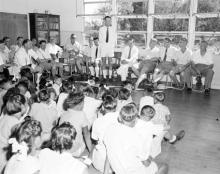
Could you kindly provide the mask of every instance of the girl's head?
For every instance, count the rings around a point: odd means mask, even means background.
[[[153,98],[154,96],[154,103],[159,103],[157,102],[162,103],[163,103],[165,99],[165,93],[161,91],[159,92],[154,93]]]
[[[12,152],[15,153],[23,153],[30,154],[35,149],[36,149],[40,148],[41,144],[41,138],[42,128],[40,122],[35,120],[27,119],[17,127],[14,131],[11,137],[11,139],[9,139],[9,144],[13,145],[12,146]],[[26,148],[26,153],[25,151]]]
[[[65,100],[63,105],[64,109],[64,110],[73,109],[82,110],[84,105],[84,94],[81,92],[71,92]]]
[[[50,97],[49,93],[47,89],[45,89],[41,90],[38,94],[38,97],[41,103],[42,102],[47,102],[45,103],[49,102]]]
[[[20,94],[20,92],[19,88],[15,87],[13,87],[9,89],[3,97],[3,101],[4,105],[6,104],[10,96],[18,94]]]
[[[20,94],[25,95],[25,94],[28,90],[28,86],[27,82],[23,81],[22,81],[17,84],[17,88],[20,90]]]
[[[60,86],[62,84],[62,80],[61,76],[57,75],[56,75],[54,79],[54,83]]]
[[[102,104],[103,115],[104,115],[109,112],[115,112],[116,111],[117,103],[117,102],[112,96],[108,95],[109,96],[106,96]]]
[[[49,96],[51,100],[56,101],[57,99],[57,95],[55,90],[53,89],[55,88],[48,88],[48,90]]]
[[[140,115],[140,118],[146,121],[148,121],[152,119],[155,115],[155,110],[152,106],[148,105],[146,105],[142,107]]]
[[[134,127],[136,123],[136,121],[138,117],[138,111],[136,107],[135,108],[134,104],[128,104],[123,107],[122,108],[120,112],[118,121],[121,123],[130,127]]]
[[[25,97],[23,95],[19,94],[17,94],[9,96],[8,100],[5,106],[5,111],[4,109],[5,114],[10,115],[17,115],[19,117],[23,116],[26,112],[27,110]]]
[[[65,80],[65,81],[62,82],[61,91],[62,92],[66,93],[70,93],[73,89],[73,86],[71,82]]]
[[[118,96],[119,100],[128,100],[131,95],[130,91],[129,90],[125,88],[121,88],[119,91],[119,95]]]
[[[50,142],[52,150],[57,151],[61,153],[65,151],[67,151],[71,149],[73,145],[73,143],[76,137],[76,133],[77,135],[75,128],[69,123],[65,122],[60,125],[54,128],[52,131]]]

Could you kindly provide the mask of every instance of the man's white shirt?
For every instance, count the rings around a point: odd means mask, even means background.
[[[174,55],[174,60],[175,60],[177,64],[184,65],[185,65],[191,61],[192,57],[192,51],[190,49],[186,48],[185,52],[182,52],[181,49],[176,50],[175,54]]]
[[[192,59],[195,64],[201,64],[210,65],[214,63],[213,60],[213,53],[207,50],[205,54],[205,55],[202,56],[200,52],[200,49],[198,50],[194,52],[193,51]]]
[[[55,45],[50,44],[52,43],[48,43],[46,47],[46,48],[50,54],[54,54],[55,56],[58,52],[61,53],[62,53],[62,48],[55,44]]]
[[[161,55],[160,49],[157,47],[152,48],[154,49],[148,48],[147,47],[144,53],[146,53],[144,55],[144,59],[146,59],[159,58]]]
[[[107,28],[106,26],[102,26],[101,28],[100,26],[99,33],[99,39],[100,45],[105,44],[110,44],[114,46],[115,46],[116,42],[116,32],[112,26],[108,27],[109,31],[109,34],[108,43],[106,43],[106,38]]]
[[[176,48],[172,46],[170,46],[167,50],[167,54],[166,61],[170,61],[175,58],[175,55],[177,48]],[[161,53],[161,56],[160,56],[162,60],[164,60],[166,49],[165,47],[161,47],[160,49]]]
[[[138,58],[139,52],[138,48],[134,45],[133,45],[131,49],[130,59],[129,57],[130,47],[128,46],[125,47],[122,52],[121,60],[125,60],[129,62],[129,64],[131,64],[136,63],[136,62]]]
[[[26,66],[27,65],[32,64],[31,55],[29,51],[27,52],[24,47],[20,47],[22,48],[19,48],[15,55],[15,63],[16,63],[18,67]]]
[[[93,45],[91,49],[91,57],[93,62],[96,60],[101,60],[101,47],[99,44],[98,48],[97,57],[96,56],[96,52],[97,46],[95,45]]]
[[[39,59],[43,60],[44,59],[51,59],[51,56],[48,50],[47,49],[43,50],[44,49],[39,48],[37,52]]]

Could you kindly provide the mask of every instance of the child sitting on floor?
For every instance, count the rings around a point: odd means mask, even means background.
[[[53,83],[52,87],[55,91],[57,96],[59,96],[60,92],[60,89],[62,85],[62,80],[61,76],[57,75],[54,77],[54,85]]]
[[[9,139],[9,143],[12,147],[11,148],[13,155],[8,162],[6,166],[4,174],[34,174],[40,171],[40,164],[39,160],[35,157],[36,153],[39,149],[41,145],[41,134],[42,130],[40,122],[33,120],[27,119],[17,128],[13,134],[12,138]]]
[[[115,110],[120,111],[122,107],[128,104],[133,102],[132,98],[131,97],[131,93],[128,89],[124,88],[121,88],[119,91],[118,95],[117,108],[117,109]]]
[[[76,129],[69,123],[62,123],[62,124],[54,128],[51,135],[50,142],[50,148],[46,148],[42,150],[41,151],[39,155],[40,165],[41,163],[41,169],[40,173],[43,174],[63,174],[61,173],[70,174],[74,174],[72,173],[81,174],[88,174],[88,169],[85,164],[78,159],[74,158],[70,152],[73,147],[75,146],[77,133]]]

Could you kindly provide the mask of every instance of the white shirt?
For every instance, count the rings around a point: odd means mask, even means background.
[[[15,55],[15,63],[20,67],[28,65],[32,63],[31,56],[24,48],[25,47],[20,47],[22,48],[19,48]]]
[[[101,60],[101,46],[98,46],[98,47],[97,58],[96,56],[96,52],[97,46],[96,45],[93,45],[92,49],[91,47],[91,57],[93,62],[96,60]]]
[[[145,59],[159,58],[161,55],[160,49],[157,47],[152,48],[154,49],[148,48],[146,48],[144,58],[145,56]]]
[[[160,103],[158,103],[153,106],[155,110],[155,115],[151,120],[152,122],[156,124],[160,124],[167,125],[167,121],[166,118],[168,115],[169,117],[171,113],[170,112],[169,108],[166,106]]]
[[[89,57],[92,57],[92,47],[95,45],[93,44],[92,46],[88,45],[87,44],[84,48],[84,54]]]
[[[117,39],[116,35],[116,32],[114,28],[112,26],[108,27],[109,31],[109,34],[108,43],[106,43],[106,42],[107,27],[106,26],[102,26],[101,28],[100,26],[99,33],[99,39],[100,45],[105,44],[109,44],[114,46],[113,47],[115,46],[116,42],[116,37]]]
[[[143,145],[139,135],[137,133],[133,128],[124,125],[119,123],[114,124],[110,125],[106,131],[104,138],[104,143],[106,147],[107,151],[108,159],[112,168],[115,173],[120,174],[146,174],[146,168],[142,163],[145,157],[145,155],[143,152]]]
[[[44,50],[40,48],[40,50],[39,48],[37,52],[39,59],[43,60],[41,59],[51,59],[51,56],[48,50],[46,49]]]
[[[82,47],[79,42],[75,41],[75,42],[73,45],[70,40],[68,41],[67,42],[65,46],[65,49],[68,51],[74,50],[75,51],[82,51]]]
[[[57,108],[58,114],[59,116],[64,113],[63,104],[68,95],[68,93],[60,93],[57,103]]]
[[[46,48],[50,54],[55,54],[55,56],[58,52],[61,53],[62,53],[62,48],[55,44],[55,45],[50,44],[52,43],[48,43],[46,47]]]
[[[16,154],[11,157],[6,166],[4,174],[32,174],[36,173],[40,171],[40,163],[38,159],[37,158],[30,155],[29,154],[25,160],[20,160],[18,159],[19,155],[20,154]]]
[[[206,51],[205,55],[202,56],[200,52],[200,49],[198,50],[194,52],[193,51],[192,59],[195,64],[201,64],[210,65],[214,63],[213,60],[213,53],[207,50],[207,53]]]
[[[82,162],[75,158],[69,153],[65,152],[61,153],[53,151],[49,149],[44,149],[40,151],[39,158],[41,166],[40,174],[71,174],[75,173],[80,174],[87,174],[87,169],[86,165],[82,163]]]
[[[177,49],[176,47],[170,46],[167,50],[167,56],[166,61],[170,61],[175,58],[175,53]],[[160,56],[162,60],[163,60],[165,56],[166,49],[167,48],[163,47],[159,50],[161,51],[161,56]]]
[[[89,128],[91,127],[93,123],[97,118],[97,108],[101,105],[102,101],[91,97],[85,96],[84,101],[84,105],[83,110],[86,115],[87,118],[89,122]]]
[[[137,48],[134,44],[131,49],[130,60],[129,57],[130,47],[128,46],[125,47],[122,52],[121,60],[125,60],[129,62],[131,64],[135,63],[137,61],[139,52],[138,48]]]
[[[176,50],[175,54],[174,59],[175,60],[177,64],[184,65],[185,65],[191,61],[192,57],[192,53],[190,49],[186,48],[185,52],[182,52],[181,49]]]
[[[6,64],[5,63],[5,57],[4,52],[3,54],[0,50],[0,65]]]
[[[35,59],[36,61],[39,57],[36,51],[32,50],[34,49],[29,49],[28,52],[29,56]]]

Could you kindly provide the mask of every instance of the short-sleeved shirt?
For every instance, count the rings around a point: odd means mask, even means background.
[[[89,124],[89,123],[84,112],[82,111],[77,111],[72,109],[68,109],[67,111],[62,114],[60,120],[60,124],[64,122],[68,122],[72,125],[73,125],[76,130],[77,133],[74,145],[74,149],[71,150],[75,156],[77,156],[81,154],[85,149],[85,142],[84,142],[82,129],[88,126]]]
[[[174,60],[178,63],[176,64],[185,65],[190,62],[192,58],[192,53],[190,49],[189,51],[188,47],[185,51],[186,52],[182,52],[181,49],[176,50],[174,58]]]
[[[62,153],[53,151],[49,149],[44,149],[40,151],[39,158],[41,166],[40,174],[71,174],[75,173],[80,174],[87,174],[87,169],[86,165],[77,159],[72,156],[72,154],[65,152]]]
[[[22,47],[20,48],[19,48],[15,55],[15,63],[20,67],[28,65],[32,63],[31,56],[28,51],[27,53],[26,50]]]
[[[209,65],[213,64],[213,53],[209,51],[206,52],[205,55],[202,56],[200,52],[200,50],[196,50],[198,51],[193,52],[192,59],[195,64],[202,64]]]
[[[48,105],[44,103],[34,103],[31,108],[29,115],[35,119],[41,122],[43,132],[46,133],[50,133],[54,123],[58,118],[58,114],[56,109],[51,107]]]
[[[154,49],[148,48],[145,50],[145,56],[144,54],[145,59],[159,58],[161,55],[160,49],[157,47],[152,48]]]
[[[177,49],[178,48],[176,48],[172,46],[170,46],[167,50],[167,54],[166,61],[172,61],[170,60],[175,59],[175,53]],[[160,48],[161,56],[160,56],[162,60],[164,60],[166,49],[167,48],[164,47]]]
[[[171,113],[170,112],[169,108],[166,106],[160,103],[158,103],[153,106],[155,110],[155,116],[150,120],[154,123],[157,124],[161,124],[166,125],[167,123],[166,117],[169,116],[170,116]]]
[[[53,45],[49,43],[48,43],[46,47],[47,51],[51,54],[52,54],[56,55],[58,52],[62,53],[62,48],[55,44],[56,45]]]
[[[43,60],[44,59],[51,59],[51,56],[48,50],[48,49],[43,50],[43,49],[40,48],[40,50],[39,48],[37,52],[39,59]]]

